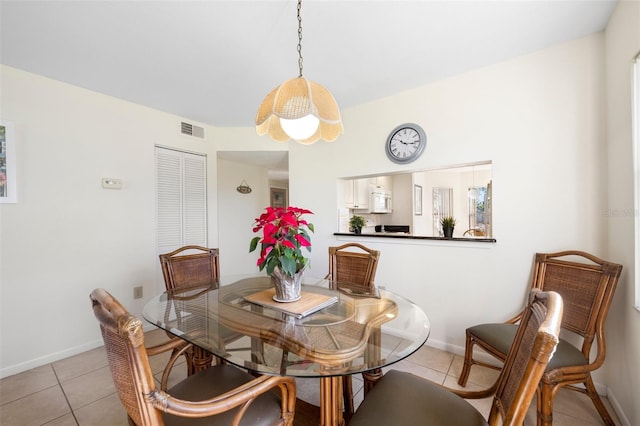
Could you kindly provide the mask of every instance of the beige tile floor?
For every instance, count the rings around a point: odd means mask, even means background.
[[[83,426],[106,425],[110,426],[127,425],[126,416],[115,392],[103,347],[0,380],[0,422],[2,426],[52,425],[64,426],[78,425]],[[408,371],[449,387],[457,388],[456,380],[461,367],[462,357],[428,347],[423,347],[409,358],[391,367]],[[554,410],[554,424],[558,426],[578,425],[583,426],[602,424],[598,414],[588,398],[576,392],[561,390],[556,398]],[[492,384],[497,375],[496,371],[479,367],[473,367],[470,378],[469,389],[479,389]],[[298,380],[298,397],[315,405],[319,404],[319,385],[317,379]],[[362,399],[362,381],[359,375],[354,377],[355,403],[359,404]],[[164,334],[158,330],[146,334],[147,345],[151,345],[165,338]],[[490,399],[469,401],[487,416],[489,410]],[[152,360],[153,373],[159,373],[166,361],[159,356]],[[535,425],[535,401],[528,413],[525,425]],[[177,368],[178,373],[171,380],[179,381],[184,373],[184,368]],[[616,416],[606,398],[605,403],[611,414]]]

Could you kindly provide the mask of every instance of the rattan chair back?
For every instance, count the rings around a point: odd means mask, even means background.
[[[523,424],[527,411],[546,367],[554,352],[559,341],[558,337],[563,316],[563,299],[557,292],[543,292],[535,288],[530,295],[531,301],[523,311],[521,322],[502,369],[489,418],[489,424],[498,424],[499,419],[503,425],[519,425]]]
[[[575,251],[566,251],[558,253],[548,254],[537,253],[535,262],[532,287],[547,291],[556,291],[562,296],[565,304],[562,328],[580,335],[583,339],[582,351],[588,358],[594,338],[599,338],[604,352],[604,324],[622,268],[621,265],[605,261],[585,252]],[[581,258],[581,262],[564,259],[572,256]]]
[[[357,243],[349,243],[335,247],[329,247],[329,273],[328,278],[334,281],[344,284],[354,284],[366,287],[373,286],[380,254],[379,250],[373,250]]]
[[[99,322],[106,350],[113,381],[120,399],[130,419],[137,425],[163,425],[161,413],[155,409],[144,397],[155,391],[155,384],[144,343],[144,337],[141,319],[131,315],[107,292],[102,289],[96,289],[91,293],[91,297],[94,313]]]
[[[208,248],[192,245],[188,245],[169,253],[159,255],[165,283],[167,290],[178,288],[216,284],[220,276],[219,257],[219,250],[216,248]]]

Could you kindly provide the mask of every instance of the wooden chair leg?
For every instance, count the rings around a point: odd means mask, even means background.
[[[558,389],[551,384],[545,383],[541,381],[539,386],[537,408],[537,426],[552,426],[553,420],[553,405],[555,394]]]
[[[473,350],[474,340],[472,336],[467,333],[466,337],[465,350],[465,354],[462,369],[458,380],[458,384],[463,387],[466,386],[468,378],[470,373],[470,369],[473,362]]]
[[[541,386],[539,385],[536,390],[536,416],[537,420],[536,421],[536,426],[540,426],[540,420],[541,416],[540,413],[542,413],[542,403]]]
[[[615,424],[608,412],[596,390],[594,384],[590,375],[584,383],[586,390],[587,395],[590,397],[594,405],[601,417],[604,423],[608,426],[614,426]]]

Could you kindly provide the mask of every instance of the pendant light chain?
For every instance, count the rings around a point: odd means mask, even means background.
[[[297,7],[298,30],[298,40],[297,49],[299,57],[299,77],[302,77],[303,73],[302,71],[303,69],[302,44],[301,46],[302,40],[302,29],[301,6],[301,0],[298,0]]]
[[[330,142],[334,141],[344,132],[339,108],[334,97],[326,88],[303,77],[302,32],[302,19],[301,14],[302,0],[297,0],[298,40],[297,46],[299,73],[298,77],[289,79],[271,91],[264,99],[260,106],[256,115],[256,131],[259,136],[267,134],[274,140],[280,142],[286,142],[292,139],[302,144],[311,144],[320,139]]]

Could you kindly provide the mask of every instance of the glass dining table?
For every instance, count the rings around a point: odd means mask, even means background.
[[[195,349],[194,360],[196,370],[208,367],[215,356],[229,363],[256,373],[320,379],[320,425],[344,425],[342,377],[362,372],[365,380],[365,393],[382,375],[382,368],[405,358],[421,347],[427,340],[430,330],[429,320],[422,309],[405,298],[383,288],[368,288],[321,279],[307,278],[303,280],[301,301],[291,303],[276,303],[268,295],[272,285],[270,277],[265,275],[224,276],[210,284],[164,292],[145,303],[142,316],[151,323],[193,344]]]

